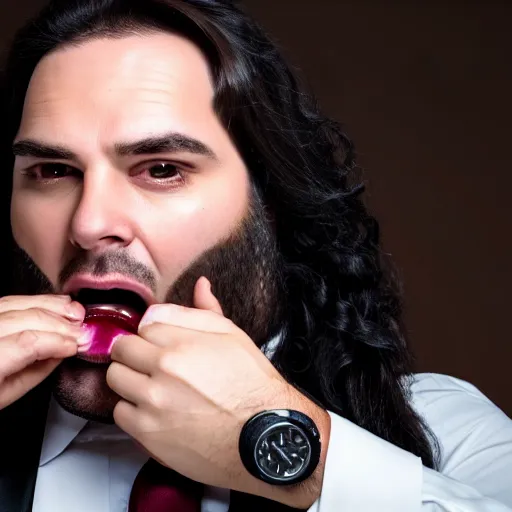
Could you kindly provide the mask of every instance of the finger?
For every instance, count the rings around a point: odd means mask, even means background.
[[[156,369],[158,357],[160,350],[153,344],[138,336],[131,335],[129,336],[120,336],[115,343],[112,350],[111,355],[112,360],[120,363],[140,373],[148,375],[152,375]]]
[[[139,325],[139,334],[143,327],[152,323],[159,323],[171,325],[177,327],[186,328],[198,331],[217,333],[229,333],[233,331],[234,325],[231,321],[219,314],[212,311],[185,307],[173,304],[161,304],[151,306],[146,312]]]
[[[49,359],[62,359],[73,356],[77,353],[77,341],[73,338],[63,336],[57,333],[42,331],[23,331],[21,332],[0,338],[0,378],[6,378],[14,374],[23,370],[37,361],[41,361]]]
[[[203,338],[207,334],[203,331],[196,331],[191,329],[169,325],[157,322],[157,323],[148,324],[139,330],[140,336],[157,347],[166,348],[185,346],[189,344],[196,343]],[[222,333],[208,333],[209,336],[218,336]]]
[[[0,410],[13,403],[19,399],[49,376],[57,367],[61,363],[62,359],[48,359],[43,361],[38,361],[26,368],[22,371],[9,376],[2,382],[0,396]]]
[[[54,332],[66,336],[78,338],[82,333],[80,324],[66,319],[55,313],[38,308],[32,308],[25,310],[12,310],[0,313],[0,337],[4,337],[22,331],[41,331]]]
[[[16,310],[24,310],[38,308],[46,310],[73,320],[83,321],[85,314],[85,309],[80,303],[73,301],[69,295],[37,295],[35,296],[8,296],[0,298],[0,313]]]
[[[206,277],[202,276],[197,282],[195,286],[194,293],[194,303],[195,307],[201,310],[206,310],[211,311],[220,315],[224,316],[222,308],[219,302],[212,292],[211,285],[210,281]]]
[[[148,449],[142,444],[145,434],[151,434],[162,430],[157,417],[156,420],[151,413],[121,398],[114,408],[113,413],[113,417],[116,425],[129,435],[146,451]],[[151,456],[161,463],[164,464],[156,455],[150,453]]]
[[[136,406],[131,403],[121,399],[114,408],[113,413],[113,418],[117,426],[135,439],[137,434],[136,421],[139,411]]]
[[[117,394],[124,399],[135,405],[142,405],[148,402],[148,390],[150,379],[147,375],[144,375],[120,363],[112,362],[107,370],[106,379],[107,385]]]

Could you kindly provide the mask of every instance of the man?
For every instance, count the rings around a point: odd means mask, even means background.
[[[2,430],[0,510],[101,512],[177,510],[230,511],[262,510],[359,511],[512,511],[512,422],[473,386],[447,376],[412,375],[401,326],[399,301],[379,250],[378,224],[364,209],[354,171],[352,146],[334,122],[322,117],[259,27],[230,2],[209,0],[56,0],[19,33],[12,47],[5,75],[2,152],[4,163],[5,219],[10,218],[12,265],[0,304],[0,426]]]

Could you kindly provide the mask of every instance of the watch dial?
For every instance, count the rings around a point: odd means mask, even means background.
[[[265,431],[258,440],[255,451],[256,459],[260,470],[267,475],[273,478],[284,480],[297,477],[308,465],[311,453],[311,447],[308,439],[301,429],[288,423],[274,425]]]

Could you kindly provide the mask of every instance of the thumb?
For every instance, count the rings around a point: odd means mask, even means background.
[[[194,306],[198,309],[211,311],[223,316],[224,316],[222,308],[219,302],[212,292],[211,285],[210,281],[206,277],[202,276],[196,283],[194,290]]]

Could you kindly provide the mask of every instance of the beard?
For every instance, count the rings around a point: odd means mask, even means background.
[[[201,276],[207,277],[212,285],[212,290],[222,307],[225,316],[230,319],[250,337],[256,345],[260,348],[273,337],[277,335],[282,327],[284,304],[282,265],[271,220],[267,216],[265,207],[257,192],[253,190],[249,209],[247,215],[229,237],[204,253],[189,265],[168,289],[164,302],[193,307],[194,286]],[[104,423],[113,423],[113,409],[121,398],[109,388],[106,382],[107,365],[99,365],[73,357],[63,361],[51,376],[53,393],[56,400],[64,409],[73,414],[87,419]],[[75,274],[85,272],[99,277],[115,272],[139,281],[154,290],[156,286],[156,279],[151,270],[135,260],[126,251],[109,251],[98,256],[82,250],[62,270],[59,277],[60,283],[64,283]],[[24,250],[14,243],[11,294],[26,295],[56,293],[55,287]]]

